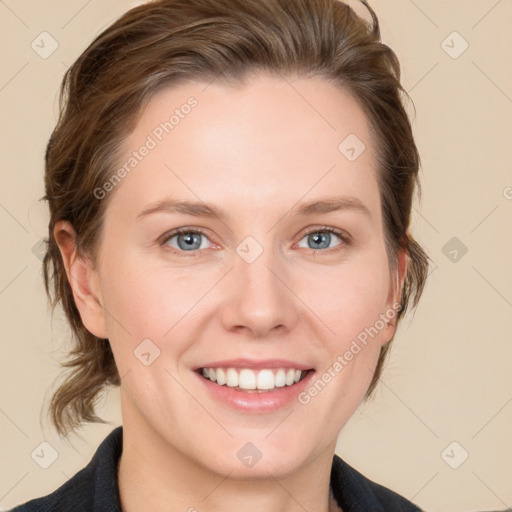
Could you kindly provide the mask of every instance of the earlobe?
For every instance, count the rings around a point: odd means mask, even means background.
[[[393,279],[387,301],[385,314],[387,318],[386,322],[387,324],[382,335],[382,343],[383,345],[389,342],[393,337],[396,331],[398,314],[400,310],[403,286],[407,271],[407,266],[408,262],[407,255],[407,248],[405,247],[398,252],[397,257],[398,263],[394,273],[391,277]]]
[[[71,288],[76,306],[79,311],[84,326],[95,336],[106,339],[108,336],[98,277],[90,259],[80,256],[76,246],[76,234],[70,222],[66,221],[58,221],[54,229],[54,236],[60,251],[66,271],[67,278]]]

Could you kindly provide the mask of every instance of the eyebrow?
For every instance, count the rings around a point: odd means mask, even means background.
[[[369,209],[362,201],[355,197],[345,196],[341,197],[329,197],[302,203],[296,210],[292,209],[291,214],[294,217],[331,213],[337,211],[352,211],[359,212],[371,219],[371,213]],[[227,213],[213,205],[203,202],[179,201],[172,199],[164,199],[148,207],[138,214],[137,218],[143,218],[155,213],[180,213],[197,217],[216,217],[220,219],[227,219]]]

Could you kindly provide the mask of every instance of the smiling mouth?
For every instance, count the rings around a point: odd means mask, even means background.
[[[257,371],[247,368],[199,368],[195,371],[200,374],[203,378],[218,385],[227,387],[237,391],[252,393],[263,393],[275,391],[293,386],[305,378],[314,369],[304,370],[283,367],[283,368],[262,369]]]

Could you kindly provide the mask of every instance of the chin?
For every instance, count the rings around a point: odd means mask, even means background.
[[[308,451],[303,443],[299,449],[295,446],[282,445],[278,447],[272,445],[267,441],[261,440],[249,441],[250,437],[244,437],[243,441],[237,435],[237,440],[233,441],[220,452],[214,452],[210,451],[201,453],[201,463],[211,471],[224,475],[229,475],[230,479],[249,480],[265,480],[272,476],[276,478],[283,478],[293,473],[305,463]]]
[[[223,475],[229,475],[230,480],[239,480],[244,481],[255,480],[267,480],[271,477],[279,479],[285,478],[296,471],[300,466],[300,462],[295,459],[279,460],[279,455],[270,459],[263,460],[263,457],[251,467],[245,465],[238,460],[232,461],[226,461],[226,463],[211,469]]]

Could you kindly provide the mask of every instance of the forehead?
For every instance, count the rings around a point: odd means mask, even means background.
[[[290,206],[301,198],[312,199],[316,196],[338,192],[358,196],[363,202],[378,203],[374,150],[367,118],[353,97],[341,88],[321,78],[286,79],[263,75],[255,77],[242,86],[190,81],[161,89],[149,102],[139,119],[135,129],[124,142],[119,166],[124,165],[129,172],[112,199],[113,204],[121,197],[129,204],[140,209],[166,194],[228,205],[237,202],[249,209],[269,202]],[[135,160],[133,167],[125,166],[129,159]]]

